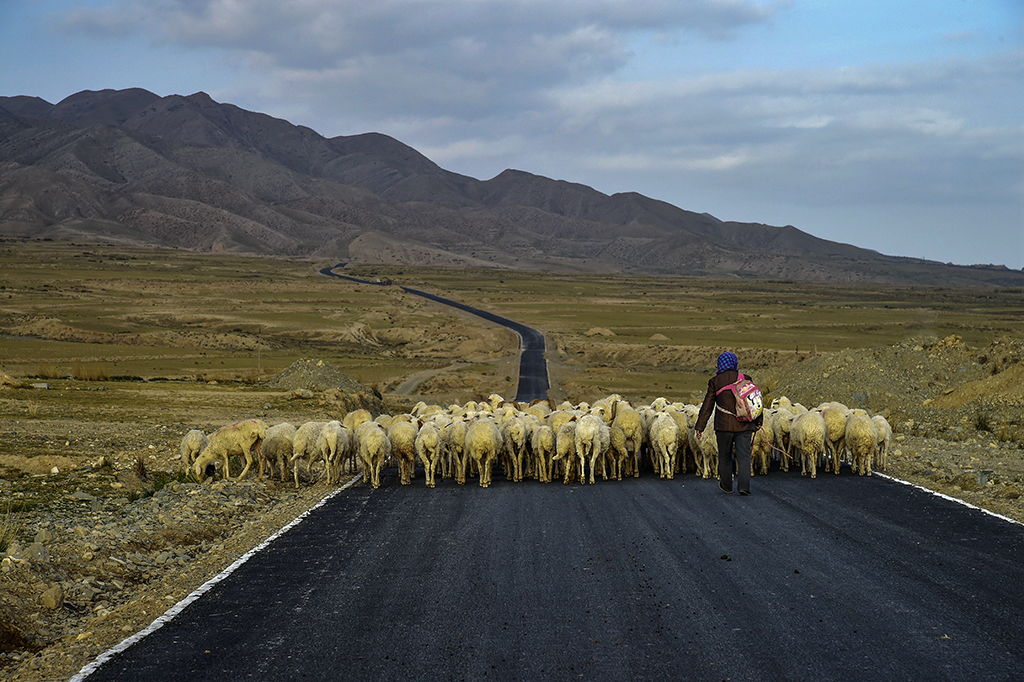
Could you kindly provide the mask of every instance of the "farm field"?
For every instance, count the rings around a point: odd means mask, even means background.
[[[147,248],[0,239],[0,501],[0,536],[27,547],[43,529],[51,533],[48,564],[0,572],[0,679],[64,679],[131,629],[139,629],[179,598],[329,492],[324,484],[301,487],[254,480],[217,489],[246,513],[218,511],[210,536],[169,536],[151,528],[126,532],[140,553],[175,549],[173,566],[154,565],[115,582],[90,558],[89,542],[69,530],[128,513],[159,493],[186,496],[177,447],[183,434],[257,416],[271,423],[337,418],[359,403],[396,414],[420,401],[445,405],[515,393],[517,338],[505,329],[401,291],[400,285],[421,289],[509,317],[546,333],[553,399],[579,403],[618,393],[639,405],[661,396],[673,401],[699,402],[718,352],[733,349],[770,399],[785,396],[810,406],[834,399],[888,417],[897,439],[889,473],[1024,522],[1024,290],[848,286],[804,282],[589,276],[377,266],[353,267],[347,275],[394,282],[386,287],[347,283],[317,274],[324,263]],[[304,397],[276,380],[302,361],[319,362],[352,378],[343,390],[316,389]],[[56,584],[79,585],[89,577],[109,586],[83,602],[80,587],[65,590],[76,609],[48,610],[39,599]]]

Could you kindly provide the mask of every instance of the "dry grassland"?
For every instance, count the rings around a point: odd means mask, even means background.
[[[185,431],[260,416],[270,423],[339,417],[340,403],[323,395],[302,399],[266,382],[302,358],[323,359],[379,395],[390,412],[404,411],[418,400],[445,405],[516,391],[517,338],[507,330],[404,292],[399,283],[473,305],[542,330],[546,334],[553,399],[580,402],[618,393],[639,404],[659,396],[691,403],[701,397],[718,352],[731,348],[771,397],[784,394],[810,405],[833,398],[885,414],[896,429],[894,473],[1023,521],[1024,311],[1022,290],[858,286],[815,283],[521,273],[506,271],[357,266],[347,274],[367,279],[392,279],[394,286],[363,285],[320,276],[321,263],[128,247],[0,239],[0,369],[11,379],[0,390],[0,500],[0,542],[31,543],[43,529],[57,530],[51,563],[0,576],[0,679],[62,679],[129,632],[145,626],[155,615],[326,494],[328,488],[257,484],[222,493],[273,511],[263,518],[248,505],[225,515],[213,536],[191,537],[173,546],[174,571],[138,563],[130,572],[99,560],[105,546],[59,530],[91,525],[90,514],[116,515],[178,477],[177,445]],[[75,585],[66,608],[47,609],[39,596],[58,583]],[[135,476],[139,461],[150,475]]]

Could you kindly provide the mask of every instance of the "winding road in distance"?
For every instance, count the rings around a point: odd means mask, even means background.
[[[536,399],[547,399],[550,385],[545,356],[545,341],[543,335],[537,330],[504,317],[449,299],[438,296],[421,290],[400,286],[402,290],[414,295],[465,311],[489,321],[506,327],[515,332],[520,338],[521,348],[520,369],[517,393],[514,399],[519,402],[530,402]],[[389,284],[337,274],[333,271],[345,265],[339,264],[334,266],[321,269],[320,274],[360,283],[387,287]]]

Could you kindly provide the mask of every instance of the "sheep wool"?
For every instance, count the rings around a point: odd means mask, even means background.
[[[854,471],[860,475],[872,475],[871,464],[872,456],[877,444],[877,433],[870,417],[865,414],[853,413],[849,418],[847,422],[845,437],[846,446],[850,453]]]
[[[817,464],[824,455],[825,449],[825,437],[826,427],[824,418],[818,411],[807,411],[793,419],[790,430],[790,438],[793,449],[798,452],[801,458],[801,476],[806,475],[809,470],[811,478],[816,478]]]

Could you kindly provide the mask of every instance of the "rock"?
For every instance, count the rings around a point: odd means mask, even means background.
[[[60,585],[56,585],[43,592],[40,598],[42,604],[47,608],[54,610],[61,608],[63,605],[64,596],[62,587]]]
[[[314,398],[314,393],[308,389],[304,388],[298,388],[292,392],[293,398],[306,400]]]
[[[22,557],[36,563],[48,563],[50,559],[50,554],[48,549],[41,543],[36,542],[31,545],[22,552]]]
[[[54,538],[53,533],[48,529],[40,529],[36,534],[35,538],[35,542],[46,545],[51,543]]]

